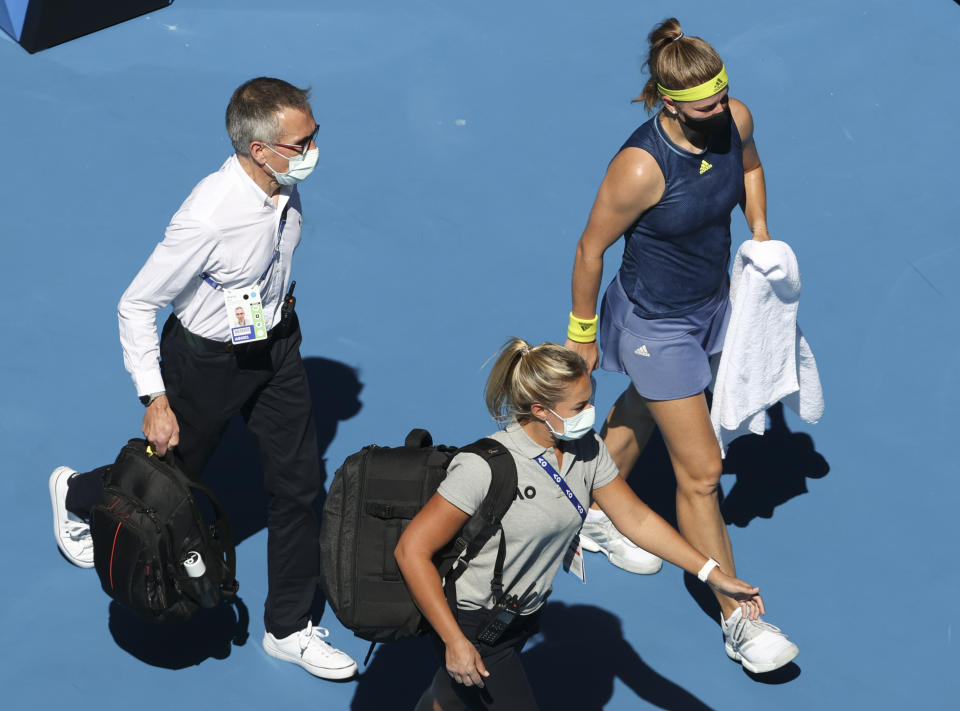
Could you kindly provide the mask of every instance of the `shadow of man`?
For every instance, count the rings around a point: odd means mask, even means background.
[[[232,646],[242,646],[246,642],[248,634],[249,614],[242,600],[238,596],[233,604],[223,604],[211,609],[200,609],[188,622],[160,624],[145,620],[116,602],[112,600],[109,607],[109,629],[118,646],[146,664],[174,670],[197,665],[209,658],[224,659],[229,656]]]
[[[230,518],[235,542],[239,543],[265,528],[268,496],[263,486],[262,471],[259,454],[241,416],[237,414],[231,420],[216,451],[205,469],[204,479],[216,494]],[[319,450],[321,474],[324,487],[314,506],[319,518],[322,513],[327,477],[324,455],[335,437],[339,423],[355,416],[363,406],[359,398],[362,387],[355,369],[341,362],[319,357],[308,357],[303,359],[308,378]]]
[[[612,698],[615,679],[619,679],[639,697],[659,708],[680,711],[708,711],[711,707],[683,688],[660,674],[646,664],[624,637],[619,618],[603,609],[588,605],[551,602],[544,607],[540,633],[530,642],[535,644],[522,654],[525,669],[541,709],[577,709],[581,711],[600,711]],[[577,659],[577,683],[558,683],[557,670],[569,668],[571,659]]]
[[[109,628],[118,646],[147,664],[172,669],[179,669],[198,664],[210,657],[221,659],[228,657],[232,645],[240,646],[246,641],[249,613],[239,597],[235,608],[225,603],[211,610],[202,610],[184,623],[156,624],[143,620],[116,603],[110,603]],[[266,527],[268,495],[264,489],[259,454],[240,414],[232,418],[213,456],[204,471],[203,480],[215,493],[229,518],[235,545]],[[316,357],[303,358],[308,378],[317,435],[322,481],[326,481],[324,454],[335,436],[339,422],[355,416],[362,407],[359,397],[362,387],[355,369],[337,361]],[[312,612],[317,621],[322,616],[325,602],[318,586]],[[325,489],[318,498],[315,507],[319,519],[325,496]]]

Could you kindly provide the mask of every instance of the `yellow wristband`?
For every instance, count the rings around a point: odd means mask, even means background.
[[[591,319],[583,319],[577,318],[571,311],[567,335],[570,340],[580,343],[588,343],[596,340],[597,332],[598,316],[596,315]]]

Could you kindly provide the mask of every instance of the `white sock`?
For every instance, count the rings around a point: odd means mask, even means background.
[[[590,508],[588,508],[586,518],[586,522],[599,522],[604,521],[608,519],[607,515],[601,510]]]
[[[735,616],[738,617],[742,615],[742,611],[739,607],[727,618],[725,618],[721,615],[722,622],[725,629],[730,627],[731,622]]]

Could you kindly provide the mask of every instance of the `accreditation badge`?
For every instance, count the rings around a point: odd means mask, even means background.
[[[231,337],[232,344],[240,344],[266,340],[268,335],[259,286],[252,286],[241,289],[222,289]]]
[[[572,540],[566,552],[563,564],[564,570],[572,574],[584,583],[586,582],[585,577],[585,564],[579,537],[579,533]]]

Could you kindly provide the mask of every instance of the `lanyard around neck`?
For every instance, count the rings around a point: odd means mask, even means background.
[[[277,240],[275,248],[265,269],[255,284],[258,288],[262,285],[275,262],[279,260],[282,241],[282,236],[286,222],[289,205],[289,201],[281,213],[278,229]],[[214,289],[219,290],[223,288],[222,284],[215,280],[205,271],[199,277]]]
[[[576,509],[582,521],[586,518],[586,511],[566,482],[557,472],[553,466],[547,461],[543,455],[539,455],[533,459],[545,470],[564,493],[566,497]]]

